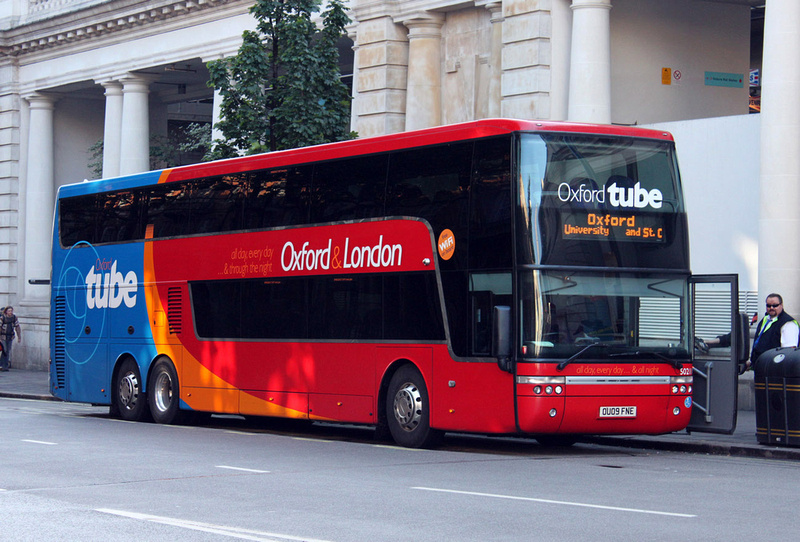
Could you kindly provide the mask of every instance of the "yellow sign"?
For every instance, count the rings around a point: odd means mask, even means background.
[[[665,225],[662,217],[642,215],[631,215],[623,216],[600,213],[589,213],[585,215],[575,213],[562,217],[563,223],[561,234],[562,239],[588,240],[593,239],[614,239],[618,241],[637,241],[662,243],[666,241]]]
[[[662,70],[662,81],[661,81],[663,85],[671,85],[672,77],[672,69],[667,67],[663,67]]]

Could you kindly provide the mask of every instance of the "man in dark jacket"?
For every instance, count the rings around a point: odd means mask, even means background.
[[[783,310],[783,302],[780,294],[772,293],[766,297],[766,313],[757,326],[753,347],[748,367],[755,363],[759,356],[764,352],[773,348],[782,347],[796,347],[800,338],[800,327],[795,319]]]

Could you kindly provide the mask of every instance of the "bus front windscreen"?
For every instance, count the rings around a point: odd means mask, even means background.
[[[672,142],[668,141],[619,137],[545,133],[541,134],[523,134],[520,138],[518,240],[519,263],[548,265],[688,269],[686,220]]]
[[[591,345],[591,351],[581,358],[619,362],[658,358],[668,362],[683,361],[688,358],[687,331],[687,282],[685,277],[642,273],[601,273],[521,270],[519,279],[521,298],[519,319],[521,327],[520,353],[523,358],[568,359]]]

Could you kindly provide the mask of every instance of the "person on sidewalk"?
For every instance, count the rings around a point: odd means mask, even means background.
[[[753,365],[761,354],[771,349],[781,347],[797,347],[800,343],[800,327],[795,319],[783,310],[783,300],[779,294],[771,293],[766,297],[766,313],[757,326],[756,332],[750,359],[747,363],[748,368]]]
[[[0,371],[8,371],[12,366],[12,349],[14,337],[17,337],[18,342],[21,342],[21,330],[17,316],[14,314],[13,307],[9,306],[3,309],[0,318],[0,341],[3,351],[0,357],[2,360],[2,367]]]

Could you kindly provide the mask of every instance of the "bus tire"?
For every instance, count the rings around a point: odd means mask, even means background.
[[[180,393],[177,373],[173,365],[169,360],[163,359],[156,362],[151,372],[148,388],[148,401],[153,419],[156,423],[165,424],[173,424],[180,423],[183,419],[183,413],[180,409]]]
[[[117,412],[120,418],[129,421],[142,421],[146,415],[147,407],[147,397],[143,389],[141,375],[137,364],[133,359],[129,358],[123,361],[118,371],[114,387],[112,412]]]
[[[392,437],[396,443],[404,447],[417,448],[430,447],[440,438],[440,432],[430,428],[430,407],[427,389],[424,380],[418,370],[414,366],[404,365],[392,377],[389,384],[386,405],[386,415],[388,427]]]

